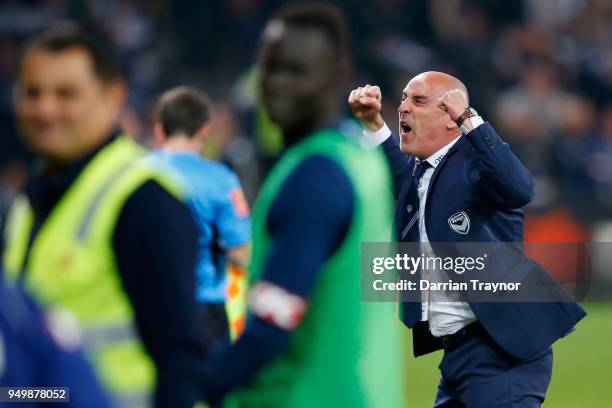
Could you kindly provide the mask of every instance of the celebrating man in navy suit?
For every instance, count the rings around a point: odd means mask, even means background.
[[[468,103],[467,88],[458,79],[442,72],[425,72],[413,78],[404,89],[399,109],[399,144],[380,115],[382,96],[379,87],[367,85],[353,90],[348,99],[352,111],[365,127],[364,143],[374,147],[381,144],[392,169],[397,202],[395,215],[398,241],[427,243],[442,242],[523,242],[523,208],[533,197],[533,181],[531,175],[489,123],[484,121]],[[585,313],[580,306],[570,300],[541,302],[473,302],[469,301],[435,302],[423,290],[421,303],[402,303],[402,321],[413,330],[414,354],[418,356],[439,349],[445,349],[440,368],[442,374],[434,407],[539,407],[544,399],[552,371],[552,343],[570,332]],[[533,267],[542,276],[547,276],[545,271]]]

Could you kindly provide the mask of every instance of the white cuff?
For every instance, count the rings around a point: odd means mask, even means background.
[[[467,119],[465,120],[469,120],[472,128],[473,129],[469,129],[462,125],[461,124],[460,128],[463,134],[466,134],[470,132],[478,127],[484,123],[484,121],[481,116],[475,116]]]
[[[366,149],[373,149],[383,143],[391,134],[391,132],[386,123],[380,129],[374,132],[370,131],[366,129],[363,130],[363,137],[361,140],[361,145]]]
[[[484,123],[484,121],[481,116],[473,116],[475,117],[470,118],[473,129],[475,129]]]

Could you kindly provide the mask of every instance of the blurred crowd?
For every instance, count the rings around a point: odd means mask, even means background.
[[[470,104],[495,125],[536,178],[536,197],[528,209],[525,239],[533,241],[612,241],[612,175],[612,0],[527,0],[508,2],[489,0],[336,0],[350,19],[354,68],[353,84],[371,83],[382,86],[387,123],[395,124],[401,89],[414,74],[428,70],[446,71],[462,79],[470,91]],[[0,210],[6,206],[21,187],[32,163],[19,141],[12,111],[12,88],[20,46],[26,38],[55,23],[71,20],[108,34],[116,44],[130,88],[129,104],[120,123],[126,132],[146,144],[151,138],[150,120],[153,101],[162,91],[180,83],[194,85],[209,93],[216,107],[213,135],[206,149],[206,155],[229,164],[240,176],[248,201],[254,201],[260,181],[282,147],[282,137],[258,105],[254,63],[263,23],[283,1],[233,0],[218,2],[154,0],[4,0],[0,6]]]

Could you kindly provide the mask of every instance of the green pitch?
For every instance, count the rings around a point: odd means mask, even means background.
[[[612,407],[612,303],[593,303],[583,305],[588,313],[587,317],[577,326],[577,330],[567,337],[557,342],[553,348],[554,358],[553,375],[544,406],[555,408]],[[441,351],[416,359],[410,355],[408,362],[408,377],[407,392],[411,408],[432,407],[439,376],[438,365],[442,355]],[[413,340],[408,337],[409,345]]]

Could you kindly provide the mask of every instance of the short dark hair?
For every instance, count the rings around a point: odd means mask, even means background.
[[[341,9],[334,5],[326,3],[311,2],[309,3],[297,3],[289,4],[282,8],[275,14],[273,18],[284,22],[287,26],[305,28],[316,29],[322,32],[328,39],[338,57],[348,59],[349,37],[346,18]]]
[[[91,59],[94,71],[97,77],[106,82],[112,82],[121,78],[122,74],[121,64],[114,54],[113,47],[110,41],[104,35],[83,29],[73,24],[64,24],[50,28],[26,43],[22,53],[22,60],[30,51],[41,49],[52,52],[61,52],[73,48],[81,48],[88,54]]]
[[[180,133],[191,137],[205,124],[210,121],[212,114],[212,106],[210,100],[207,95],[191,87],[185,86],[179,86],[169,90],[162,94],[158,100],[155,111],[155,121],[161,123],[163,130],[167,137]]]

